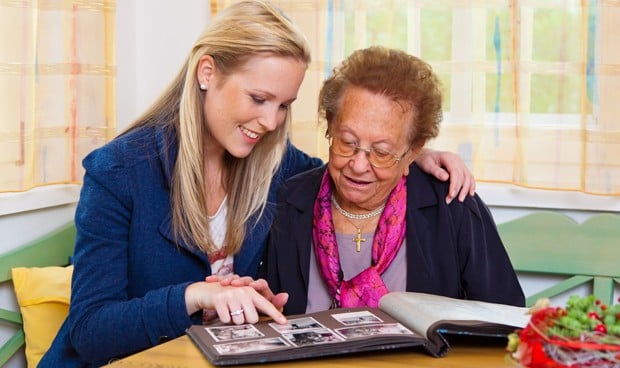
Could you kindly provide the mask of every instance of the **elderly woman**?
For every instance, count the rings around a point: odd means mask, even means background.
[[[326,166],[303,173],[287,181],[279,194],[278,209],[260,273],[274,293],[286,292],[290,297],[284,309],[285,314],[312,312],[337,307],[376,306],[381,296],[391,291],[413,291],[520,306],[524,305],[524,295],[498,233],[490,212],[480,197],[475,196],[449,203],[445,201],[448,185],[421,171],[414,162],[427,141],[437,136],[442,115],[441,95],[438,80],[427,63],[402,51],[380,47],[372,47],[355,52],[339,66],[324,84],[320,96],[319,107],[327,122],[326,136],[329,140],[329,161]]]

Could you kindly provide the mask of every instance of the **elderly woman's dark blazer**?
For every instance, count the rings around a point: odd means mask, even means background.
[[[468,299],[523,306],[524,296],[516,275],[500,238],[490,211],[479,196],[469,197],[462,203],[455,199],[448,205],[445,201],[449,184],[422,172],[414,163],[407,178],[406,244],[407,248],[407,290],[442,295],[455,298]],[[271,230],[264,259],[258,275],[265,278],[274,292],[289,292],[289,300],[283,311],[287,314],[304,313],[306,309],[310,262],[312,221],[314,202],[326,166],[297,175],[288,180],[279,191],[276,216]]]

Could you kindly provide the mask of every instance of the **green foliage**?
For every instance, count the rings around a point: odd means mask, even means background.
[[[598,300],[592,295],[581,297],[574,295],[568,299],[565,309],[558,308],[556,314],[556,319],[548,321],[550,327],[547,331],[549,336],[556,336],[576,338],[581,336],[585,333],[594,333],[612,335],[620,338],[620,304],[608,306]]]

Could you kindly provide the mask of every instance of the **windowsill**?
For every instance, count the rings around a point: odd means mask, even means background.
[[[542,209],[572,210],[585,211],[608,212],[620,212],[620,196],[607,196],[587,194],[579,192],[545,190],[525,188],[513,185],[478,182],[476,184],[476,191],[483,199],[488,206],[499,207],[531,208]]]
[[[79,185],[52,185],[48,186],[38,187],[24,192],[4,193],[0,194],[0,216],[15,214],[23,212],[37,210],[45,208],[77,203],[81,186]]]
[[[620,212],[620,196],[601,196],[586,194],[578,192],[543,190],[538,190],[503,184],[477,182],[476,186],[477,192],[484,200],[489,207],[504,207],[569,210],[607,212]],[[7,193],[0,194],[0,216],[64,205],[77,203],[81,185],[55,185],[36,188],[25,192]]]

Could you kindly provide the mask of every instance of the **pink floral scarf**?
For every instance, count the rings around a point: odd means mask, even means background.
[[[331,208],[332,185],[329,173],[326,169],[318,195],[315,201],[312,233],[315,253],[320,271],[328,290],[334,301],[333,306],[350,307],[359,307],[364,306],[377,307],[380,298],[389,291],[380,277],[393,261],[405,238],[406,188],[406,178],[403,176],[388,198],[385,208],[380,218],[373,240],[371,266],[349,280],[342,280],[340,263]]]

